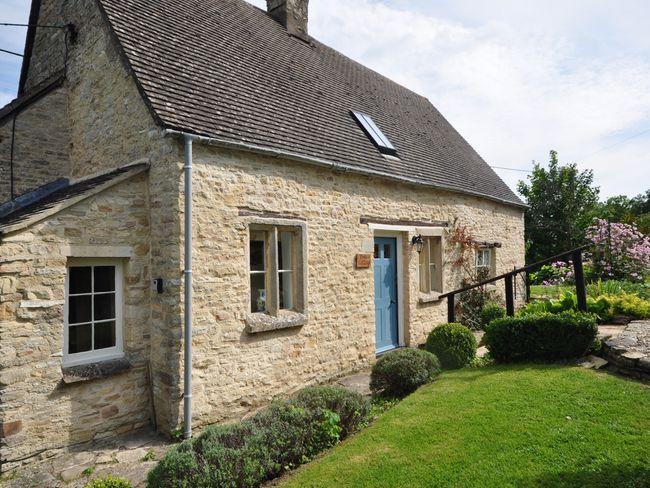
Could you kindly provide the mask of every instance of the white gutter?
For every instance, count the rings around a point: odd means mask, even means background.
[[[238,142],[193,134],[173,129],[164,129],[163,133],[167,135],[190,136],[195,140],[223,148],[240,150],[304,163],[329,168],[333,170],[383,178],[391,180],[397,180],[409,184],[448,191],[454,193],[464,194],[524,209],[529,207],[525,203],[518,203],[468,190],[462,190],[444,185],[428,183],[415,179],[370,169],[361,168],[316,157],[308,156],[288,151],[260,146],[243,142]]]
[[[185,440],[191,438],[192,432],[192,148],[194,136],[184,133],[184,188],[184,210],[185,214],[184,227],[185,232],[184,281],[184,435]]]

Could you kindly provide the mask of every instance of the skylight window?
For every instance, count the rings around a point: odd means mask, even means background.
[[[373,121],[371,117],[360,112],[352,111],[352,114],[357,122],[366,134],[377,147],[382,154],[386,154],[394,156],[398,153],[389,140]]]

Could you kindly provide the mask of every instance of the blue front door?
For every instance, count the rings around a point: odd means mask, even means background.
[[[374,273],[375,303],[376,337],[376,352],[381,352],[392,349],[398,346],[398,318],[397,275],[396,238],[376,237],[374,247]]]

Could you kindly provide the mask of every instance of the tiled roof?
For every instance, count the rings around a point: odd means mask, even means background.
[[[68,203],[76,202],[141,172],[148,168],[148,164],[140,163],[123,167],[104,174],[78,181],[46,195],[45,197],[39,199],[0,218],[0,233],[13,231],[16,226],[40,215],[47,216],[48,212],[53,213]]]
[[[242,0],[99,0],[153,112],[165,127],[229,141],[280,150],[348,166],[361,172],[378,173],[431,186],[480,195],[522,206],[519,199],[429,101],[313,39],[308,43],[289,35],[285,29],[265,12]],[[370,115],[396,148],[399,160],[385,158],[362,131],[350,114],[351,109]]]

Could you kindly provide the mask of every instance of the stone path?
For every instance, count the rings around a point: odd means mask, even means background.
[[[9,475],[8,479],[3,478],[0,484],[3,488],[81,488],[92,479],[103,478],[108,474],[115,477],[127,478],[135,488],[144,487],[147,473],[163,455],[169,447],[170,443],[150,430],[142,430],[137,432],[119,437],[100,446],[86,447],[79,447],[77,451],[51,460],[32,464]]]
[[[633,321],[628,324],[621,333],[610,337],[604,340],[603,348],[605,358],[612,363],[617,370],[622,373],[631,376],[642,379],[650,380],[650,320],[643,321]]]

